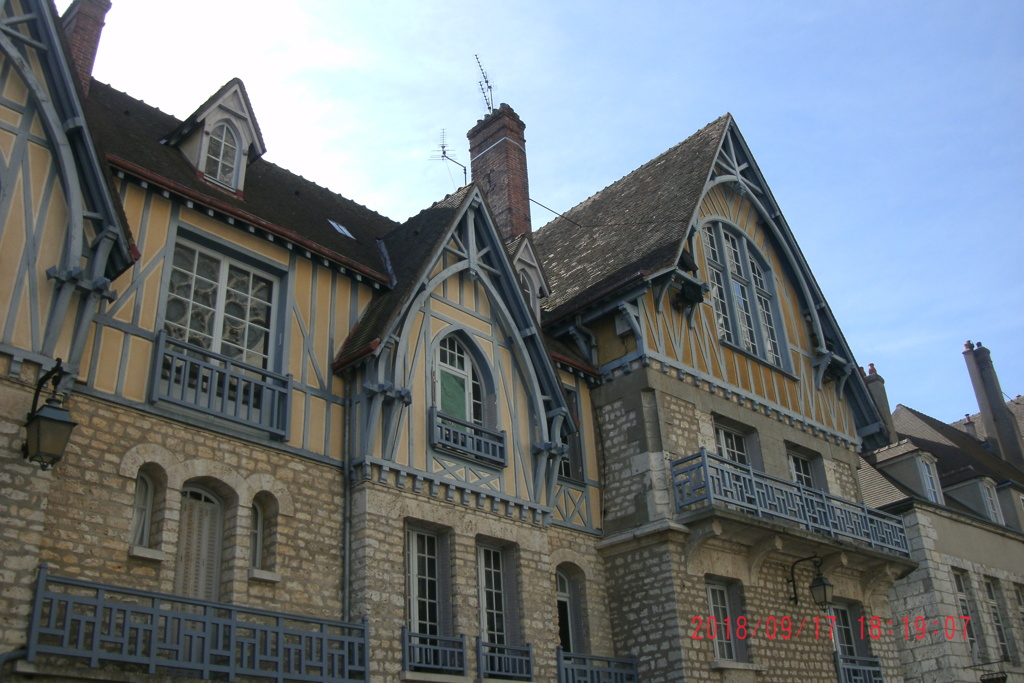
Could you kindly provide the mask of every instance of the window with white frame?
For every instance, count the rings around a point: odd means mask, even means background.
[[[981,486],[984,499],[986,514],[990,521],[1000,525],[1004,524],[1004,520],[996,491],[994,485],[988,481],[982,481]]]
[[[276,498],[271,494],[265,491],[261,491],[254,497],[251,508],[250,547],[250,568],[269,572],[275,569],[276,544],[277,540],[278,506]]]
[[[859,619],[863,618],[863,609],[859,603],[847,602],[838,602],[828,607],[829,615],[834,618],[832,633],[833,643],[839,658],[857,658],[870,656],[869,640],[865,638],[858,625]]]
[[[204,171],[206,178],[233,189],[237,188],[237,179],[236,170],[239,164],[239,147],[236,134],[227,123],[221,122],[214,126],[209,136]]]
[[[942,492],[939,481],[934,462],[924,457],[919,457],[917,461],[924,490],[925,495],[928,500],[939,504],[943,504]]]
[[[827,490],[822,460],[820,456],[812,455],[809,451],[797,450],[793,446],[786,449],[790,467],[790,471],[794,482],[804,487],[822,490]]]
[[[953,575],[959,612],[964,621],[967,641],[972,658],[977,661],[980,655],[978,642],[975,631],[972,606],[973,600],[970,587],[970,582],[966,572],[959,570],[954,570]]]
[[[715,660],[747,661],[745,640],[737,637],[736,619],[743,614],[739,583],[714,579],[707,579],[706,587],[709,611],[708,617],[714,619],[713,639]]]
[[[559,644],[565,653],[584,653],[586,650],[584,646],[582,600],[581,596],[583,581],[579,571],[574,568],[566,566],[560,566],[556,571],[556,596],[559,637]]]
[[[559,476],[565,478],[582,479],[583,473],[583,451],[582,447],[583,439],[579,408],[579,394],[574,388],[566,386],[564,392],[570,417],[576,429],[575,433],[568,437],[568,454],[561,460],[559,468]]]
[[[999,649],[998,655],[1002,661],[1011,661],[1011,648],[1010,637],[1005,626],[998,580],[985,576],[984,583],[984,607],[993,626],[997,644]]]
[[[243,263],[186,241],[180,241],[175,245],[164,317],[164,328],[170,338],[260,368],[271,368],[274,345],[272,341],[273,317],[275,310],[276,278]]]
[[[1022,631],[1024,631],[1024,585],[1018,584],[1014,584],[1014,592],[1018,614]]]
[[[152,530],[151,532],[154,511],[155,487],[152,477],[141,470],[137,475],[130,541],[131,545],[147,548],[151,547]]]
[[[484,425],[484,390],[479,374],[464,346],[455,335],[449,335],[440,342],[438,349],[437,393],[440,412],[446,417],[465,422],[480,425]]]
[[[714,427],[717,451],[719,456],[727,458],[740,464],[749,465],[747,436],[740,432],[716,423]]]
[[[407,533],[408,591],[409,631],[418,636],[449,636],[451,626],[449,563],[447,545],[447,535],[426,529],[410,528]]]
[[[518,644],[518,627],[515,586],[514,552],[509,548],[486,545],[478,545],[478,562],[481,617],[481,638],[489,645],[505,646]]]
[[[779,325],[780,316],[777,309],[773,277],[767,262],[750,240],[739,230],[720,221],[705,224],[702,231],[708,281],[718,334],[720,339],[779,367],[785,367],[783,332]]]

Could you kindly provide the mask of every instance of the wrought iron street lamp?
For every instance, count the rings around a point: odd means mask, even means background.
[[[58,395],[58,386],[66,374],[63,368],[61,359],[57,359],[55,365],[40,378],[36,386],[32,406],[32,411],[28,414],[26,424],[27,436],[23,448],[24,458],[32,462],[38,462],[42,470],[47,470],[61,460],[73,430],[78,425],[71,418],[70,413]],[[38,403],[41,391],[47,382],[52,382],[52,395],[46,399],[45,404],[39,408]]]
[[[798,593],[795,576],[795,567],[801,563],[813,560],[816,571],[816,575],[809,586],[809,590],[814,603],[823,609],[827,609],[832,601],[834,593],[834,585],[825,578],[821,571],[822,559],[816,555],[797,560],[791,566],[791,577],[788,581],[792,587],[791,602],[795,605],[799,604]]]

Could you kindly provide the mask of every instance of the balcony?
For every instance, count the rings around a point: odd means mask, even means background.
[[[274,438],[287,439],[291,381],[289,376],[283,376],[168,337],[166,331],[160,331],[156,337],[153,373],[150,383],[150,398],[152,402],[165,401],[207,413],[267,432]]]
[[[709,505],[721,504],[766,519],[794,522],[807,530],[832,538],[850,539],[882,551],[909,557],[909,548],[903,523],[899,518],[861,504],[840,498],[753,470],[750,466],[711,454],[702,448],[698,453],[672,462],[671,470],[677,510],[685,512]]]
[[[563,652],[560,646],[557,651],[558,671],[558,683],[638,683],[637,663],[635,657],[625,658],[614,658]]]
[[[839,683],[885,683],[878,657],[852,657],[836,654],[836,666],[839,676]]]
[[[479,673],[480,678],[490,678],[523,681],[533,681],[533,670],[532,647],[528,645],[521,647],[488,643],[478,638],[477,645],[477,654]]]
[[[85,659],[93,669],[104,663],[116,663],[127,671],[232,681],[238,676],[264,678],[282,683],[312,681],[334,683],[369,681],[369,637],[366,622],[359,625],[135,590],[50,575],[44,564],[39,571],[30,623],[26,659],[32,663],[40,654]]]
[[[506,466],[505,432],[489,429],[480,425],[464,421],[441,413],[433,406],[429,416],[431,427],[430,443],[433,447],[464,454],[487,463],[502,466]]]
[[[465,636],[455,638],[409,632],[407,628],[403,626],[402,633],[403,671],[466,676]]]

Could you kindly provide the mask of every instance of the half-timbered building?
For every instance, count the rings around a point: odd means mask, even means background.
[[[912,565],[902,521],[863,505],[856,473],[860,449],[886,444],[888,433],[821,292],[732,117],[727,115],[531,234],[523,122],[507,104],[492,111],[469,132],[474,181],[401,224],[266,161],[263,135],[242,81],[231,79],[182,121],[90,77],[108,0],[76,0],[61,19],[47,0],[6,0],[0,20],[0,291],[8,292],[0,313],[0,673],[18,681],[201,679],[304,681],[893,681],[899,678],[894,642],[868,637],[863,619],[889,616],[885,593]],[[66,447],[54,451],[33,431],[43,418],[76,423]],[[834,587],[829,614],[813,603],[810,585]]]

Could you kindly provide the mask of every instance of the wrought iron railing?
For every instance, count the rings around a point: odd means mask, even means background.
[[[852,657],[835,654],[836,666],[839,676],[840,683],[885,683],[879,659],[875,657]]]
[[[402,633],[403,670],[439,674],[466,675],[466,643],[464,635],[454,638],[408,632],[407,628],[403,626]]]
[[[452,450],[463,453],[483,461],[503,466],[506,464],[506,436],[504,431],[494,430],[440,413],[434,406],[430,409],[431,435],[431,446]]]
[[[268,432],[276,438],[287,439],[288,434],[291,378],[262,369],[169,337],[165,331],[160,331],[156,337],[153,370],[150,386],[150,401],[165,401],[202,411]]]
[[[31,617],[26,657],[31,663],[41,654],[86,659],[92,669],[103,663],[114,662],[150,673],[177,673],[207,679],[214,677],[231,681],[241,675],[270,679],[280,683],[296,681],[343,683],[369,680],[369,643],[367,623],[353,624],[137,590],[50,575],[44,564],[39,571]]]
[[[493,678],[524,681],[533,681],[533,668],[532,647],[528,645],[522,647],[489,643],[478,637],[477,644],[477,654],[479,673],[480,678]]]
[[[671,468],[677,508],[681,511],[694,509],[703,505],[723,503],[761,517],[796,522],[808,530],[831,537],[841,537],[863,542],[872,547],[909,557],[909,548],[904,525],[900,518],[855,502],[840,498],[753,470],[750,466],[711,454],[703,448],[698,453],[672,462]]]
[[[638,683],[637,661],[635,657],[623,658],[615,658],[564,652],[561,647],[557,647],[558,677],[559,683]]]

